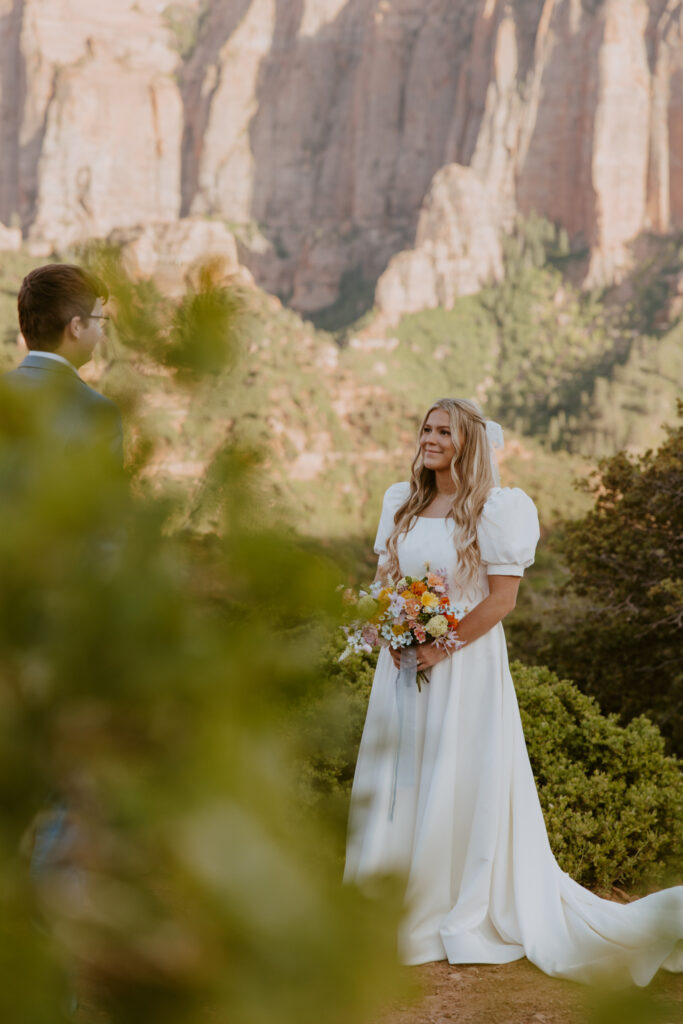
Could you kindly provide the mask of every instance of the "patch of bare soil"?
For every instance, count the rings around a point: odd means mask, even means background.
[[[589,1021],[626,1024],[623,1011],[630,1001],[629,993],[622,992],[612,1014],[597,1014],[594,994],[585,986],[548,977],[525,959],[506,965],[449,965],[446,961],[405,969],[415,990],[414,999],[389,1006],[375,1024],[512,1024],[585,1024]],[[650,986],[633,994],[633,1000],[640,1007],[649,996],[654,1004],[653,1010],[661,1024],[679,1024],[683,1019],[683,976],[660,971]],[[629,1018],[629,1024],[656,1019],[648,1011]]]

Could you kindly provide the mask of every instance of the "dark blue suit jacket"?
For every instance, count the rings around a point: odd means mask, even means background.
[[[23,467],[36,437],[41,447],[46,446],[49,455],[68,460],[70,455],[92,451],[97,459],[102,458],[106,469],[118,474],[122,469],[123,459],[121,417],[115,404],[88,386],[72,366],[46,356],[38,351],[31,351],[16,369],[4,374],[1,385],[18,397],[21,411],[26,411],[28,431],[23,443],[19,442],[14,453],[18,466]],[[31,873],[40,877],[53,868],[71,864],[70,837],[74,826],[69,824],[69,812],[63,802],[56,798],[37,823],[31,862]],[[97,536],[100,553],[107,553],[120,539]],[[41,428],[36,435],[32,426]]]
[[[4,375],[4,384],[27,400],[31,405],[35,404],[37,413],[44,413],[48,420],[46,425],[49,435],[62,454],[90,447],[98,447],[110,454],[115,465],[121,466],[123,461],[122,429],[121,418],[116,405],[83,382],[74,368],[37,351],[31,351],[17,368]]]

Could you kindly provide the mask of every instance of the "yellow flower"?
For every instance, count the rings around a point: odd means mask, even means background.
[[[407,628],[403,625],[397,623],[392,626],[392,631],[395,635],[399,636],[406,632]]]
[[[437,607],[440,603],[440,599],[437,595],[433,594],[426,590],[421,596],[421,603],[424,608],[432,608]]]
[[[427,623],[425,627],[426,631],[433,637],[436,638],[445,635],[448,631],[448,623],[444,615],[435,615]]]

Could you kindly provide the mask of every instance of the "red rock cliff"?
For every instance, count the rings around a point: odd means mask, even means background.
[[[0,0],[0,221],[19,221],[27,234],[59,243],[140,223],[167,221],[189,214],[215,216],[232,222],[242,239],[241,255],[264,286],[285,295],[301,310],[315,310],[333,301],[345,271],[379,280],[378,301],[390,313],[444,302],[501,273],[498,237],[518,213],[536,211],[565,225],[576,248],[589,248],[592,279],[618,276],[629,241],[644,230],[666,232],[683,225],[683,4],[678,0],[239,0],[185,0],[165,5],[154,0],[122,0],[98,7],[82,0]],[[177,13],[196,18],[196,38],[180,47],[171,27]]]

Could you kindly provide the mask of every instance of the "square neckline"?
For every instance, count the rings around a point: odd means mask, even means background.
[[[424,519],[433,519],[437,521],[445,521],[453,517],[448,516],[428,516],[421,515],[414,517],[419,520]],[[499,484],[495,484],[488,493],[486,501],[488,501],[491,495],[494,490],[502,490]]]

